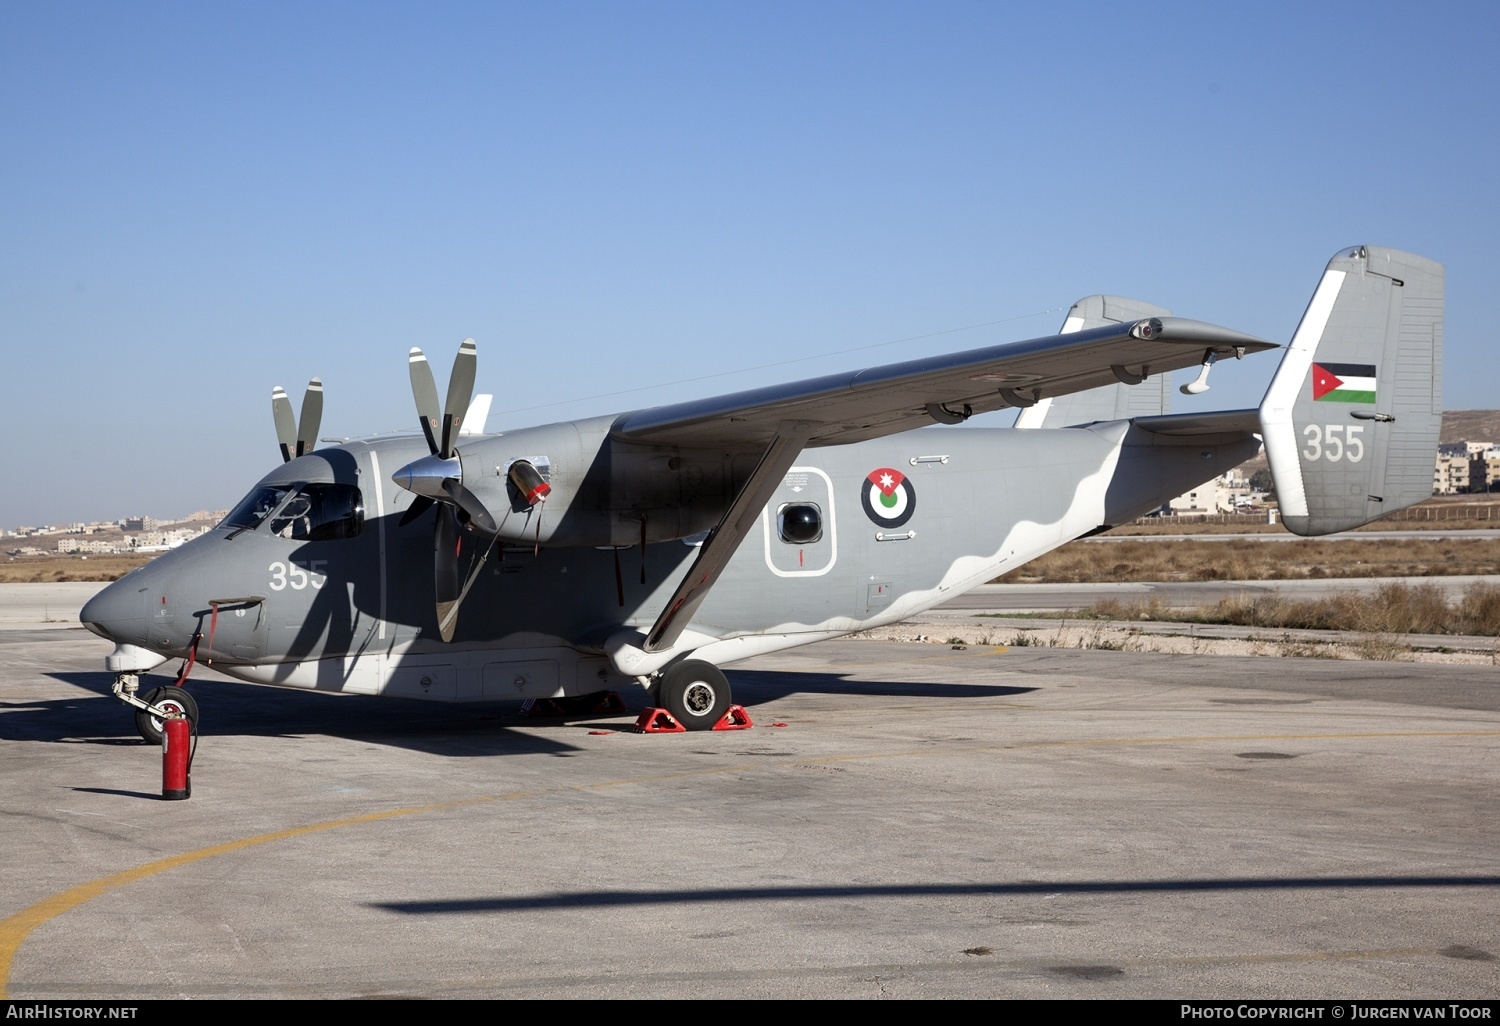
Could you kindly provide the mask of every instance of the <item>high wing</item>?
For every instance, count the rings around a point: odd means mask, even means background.
[[[1276,344],[1218,326],[1176,317],[1151,317],[1059,335],[899,363],[629,413],[615,420],[611,434],[621,441],[649,445],[716,446],[761,456],[757,464],[644,639],[617,639],[648,657],[670,650],[803,448],[859,442],[936,423],[959,423],[975,413],[1029,406],[1045,397],[1069,394],[1115,383],[1130,383],[1223,356],[1279,348]]]
[[[934,423],[956,423],[971,414],[1030,405],[1039,400],[1202,364],[1208,350],[1220,357],[1277,348],[1277,344],[1214,325],[1176,317],[1159,317],[899,363],[633,412],[618,418],[612,432],[617,439],[648,444],[715,446],[762,452],[787,422],[805,425],[807,446],[854,443]]]

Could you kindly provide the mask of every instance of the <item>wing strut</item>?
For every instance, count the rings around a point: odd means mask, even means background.
[[[801,453],[817,425],[806,422],[782,422],[756,467],[717,526],[703,543],[696,559],[667,602],[648,635],[643,651],[655,654],[671,647],[690,621],[748,532],[758,520],[761,510]]]

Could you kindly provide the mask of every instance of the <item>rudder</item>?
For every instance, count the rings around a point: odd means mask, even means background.
[[[1305,536],[1328,534],[1358,526],[1430,497],[1442,408],[1441,383],[1444,271],[1442,265],[1418,256],[1382,247],[1357,247],[1342,251],[1330,261],[1259,410],[1262,433],[1284,521],[1291,532]]]

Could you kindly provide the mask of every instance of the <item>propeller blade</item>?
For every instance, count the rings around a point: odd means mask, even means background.
[[[454,512],[448,508],[439,508],[434,535],[434,572],[436,611],[440,635],[445,642],[450,641],[454,633],[462,589],[462,583],[459,565],[459,554],[462,543],[462,534]]]
[[[443,490],[448,494],[455,504],[467,514],[470,520],[488,539],[498,534],[498,528],[490,513],[479,499],[458,480],[449,478],[442,483]]]
[[[302,404],[300,421],[296,444],[296,455],[300,456],[310,452],[315,448],[323,410],[323,386],[320,378],[314,377],[310,382]]]
[[[431,455],[412,461],[393,475],[395,483],[416,494],[412,504],[400,519],[400,526],[408,525],[433,505],[438,506],[434,532],[434,595],[439,634],[445,643],[455,634],[459,606],[477,578],[500,529],[480,498],[462,484],[463,469],[454,447],[471,401],[476,374],[476,348],[473,339],[463,340],[451,371],[446,402],[440,413],[437,392],[430,365],[419,347],[409,351],[409,372],[414,398]],[[482,424],[483,410],[476,418]],[[465,545],[472,550],[465,556]]]
[[[434,542],[434,574],[437,618],[440,636],[445,643],[451,641],[455,632],[460,607],[479,577],[495,544],[496,536],[492,534],[486,539],[464,529],[462,523],[469,518],[468,514],[440,504]]]
[[[297,443],[297,435],[295,419],[289,397],[281,386],[275,386],[272,393],[273,416],[281,453],[285,463],[293,459]]]
[[[428,361],[420,348],[413,347],[409,354],[409,374],[421,425],[431,452],[436,455],[439,451],[437,438],[440,410],[434,378]]]
[[[443,412],[441,446],[439,453],[445,459],[452,456],[453,446],[464,417],[469,407],[476,376],[477,359],[475,341],[468,337],[461,344],[450,375],[449,387]]]
[[[417,495],[408,509],[399,520],[398,526],[406,526],[418,518],[429,508],[435,504],[435,500],[421,495]]]

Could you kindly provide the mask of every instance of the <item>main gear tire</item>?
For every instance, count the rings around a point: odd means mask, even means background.
[[[724,717],[732,703],[732,692],[726,677],[716,666],[700,660],[688,660],[669,667],[663,674],[659,686],[657,700],[686,730],[710,730]]]

